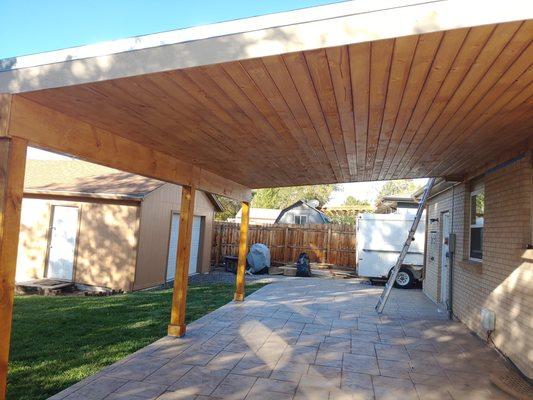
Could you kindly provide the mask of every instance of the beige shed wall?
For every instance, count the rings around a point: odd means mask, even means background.
[[[139,248],[134,288],[136,290],[159,285],[165,282],[170,234],[171,218],[172,212],[180,212],[181,200],[181,186],[166,183],[145,197],[141,207]],[[210,260],[212,233],[212,227],[215,210],[213,205],[205,193],[197,190],[195,198],[195,207],[194,216],[203,216],[203,230],[201,234],[201,247],[199,257],[199,273],[208,272],[210,268]]]
[[[483,307],[496,311],[496,328],[492,335],[492,339],[497,347],[516,364],[529,379],[533,377],[533,250],[526,250],[526,246],[533,241],[532,223],[533,203],[533,171],[531,157],[528,157],[486,176],[483,180],[485,191],[485,214],[483,252],[483,263],[468,262],[469,230],[468,220],[469,210],[470,188],[465,183],[431,199],[429,205],[430,218],[439,218],[442,211],[453,209],[453,230],[457,235],[457,251],[454,258],[453,275],[453,312],[463,322],[480,336],[486,339],[486,334],[481,327],[480,312]],[[424,282],[424,291],[433,301],[439,299],[440,279],[439,265],[440,255],[440,244],[434,248],[428,246],[426,278]],[[429,230],[440,230],[438,222],[429,225]],[[455,201],[451,202],[453,192]]]
[[[137,250],[138,215],[139,207],[110,204],[83,203],[82,208],[82,214],[80,226],[74,279],[78,283],[108,287],[127,291],[131,291],[133,287]]]
[[[16,272],[16,282],[34,279],[38,279],[43,277],[45,266],[47,251],[51,206],[50,202],[45,200],[24,198],[22,202],[21,217],[21,221],[18,250]],[[62,204],[66,205],[71,203],[65,202],[56,202],[60,205]]]
[[[73,278],[74,282],[100,286],[104,286],[120,290],[132,290],[136,256],[139,207],[119,204],[108,204],[101,202],[88,202],[48,199],[24,198],[22,205],[20,238],[19,243],[16,280],[21,281],[43,277],[47,260],[48,234],[51,221],[51,212],[53,205],[76,206],[80,209],[80,221],[74,265]]]

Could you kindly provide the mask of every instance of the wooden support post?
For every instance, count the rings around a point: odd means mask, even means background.
[[[247,202],[242,202],[242,212],[240,228],[240,235],[239,246],[238,261],[236,279],[236,291],[234,297],[234,301],[243,301],[245,294],[245,274],[246,264],[247,246],[248,238],[249,216],[249,212],[250,204]]]
[[[9,352],[12,321],[16,265],[20,224],[20,218],[23,190],[27,142],[23,139],[0,137],[0,399],[5,399],[6,395]]]
[[[185,318],[186,314],[186,301],[188,285],[188,278],[192,232],[194,212],[195,188],[190,186],[183,186],[182,189],[180,219],[176,267],[173,290],[170,324],[168,326],[168,336],[181,337],[185,334],[186,330]]]

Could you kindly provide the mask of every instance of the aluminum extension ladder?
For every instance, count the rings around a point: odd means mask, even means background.
[[[376,306],[375,309],[378,313],[382,313],[390,294],[398,273],[401,267],[409,249],[411,243],[414,239],[415,234],[422,216],[427,199],[436,179],[431,177],[428,182],[418,207],[416,215],[404,245],[395,265],[392,270],[388,280]]]

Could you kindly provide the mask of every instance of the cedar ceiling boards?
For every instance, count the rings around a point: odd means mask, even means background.
[[[83,59],[83,50],[73,50],[74,57],[60,66],[31,67],[23,56],[12,69],[0,72],[0,88],[15,82],[20,86],[13,90],[13,110],[18,109],[17,101],[41,106],[83,123],[86,134],[100,129],[111,144],[113,135],[179,161],[198,169],[202,177],[223,178],[251,188],[456,175],[463,177],[499,154],[531,140],[533,125],[533,70],[533,20],[515,20],[533,15],[532,4],[513,0],[508,4],[490,2],[469,15],[462,9],[483,3],[447,0],[428,2],[393,0],[374,3],[358,1],[207,26],[220,35],[202,39],[200,30],[179,30],[181,41],[140,49],[131,44],[133,50]],[[159,56],[180,50],[171,57],[158,57],[159,69],[147,61],[142,67],[134,63],[157,51]],[[111,58],[117,61],[117,68],[95,70],[95,65]],[[124,66],[124,59],[132,62],[130,70]],[[239,27],[240,33],[230,33]]]

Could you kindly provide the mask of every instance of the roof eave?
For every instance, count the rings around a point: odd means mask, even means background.
[[[223,212],[225,209],[221,202],[218,200],[217,196],[211,193],[207,192],[205,192],[209,200],[212,204],[214,207],[216,212]]]
[[[0,93],[19,93],[127,77],[152,73],[281,54],[399,37],[417,34],[528,19],[533,18],[533,9],[528,2],[521,0],[496,1],[492,2],[448,0],[359,0],[274,14],[138,37],[34,55],[2,60],[3,68],[0,72]]]
[[[119,194],[97,193],[93,193],[70,191],[53,190],[31,189],[24,189],[24,196],[25,194],[37,196],[38,195],[48,196],[71,197],[76,197],[92,199],[120,200],[138,202],[142,202],[145,194],[138,194],[134,195],[128,194]]]

